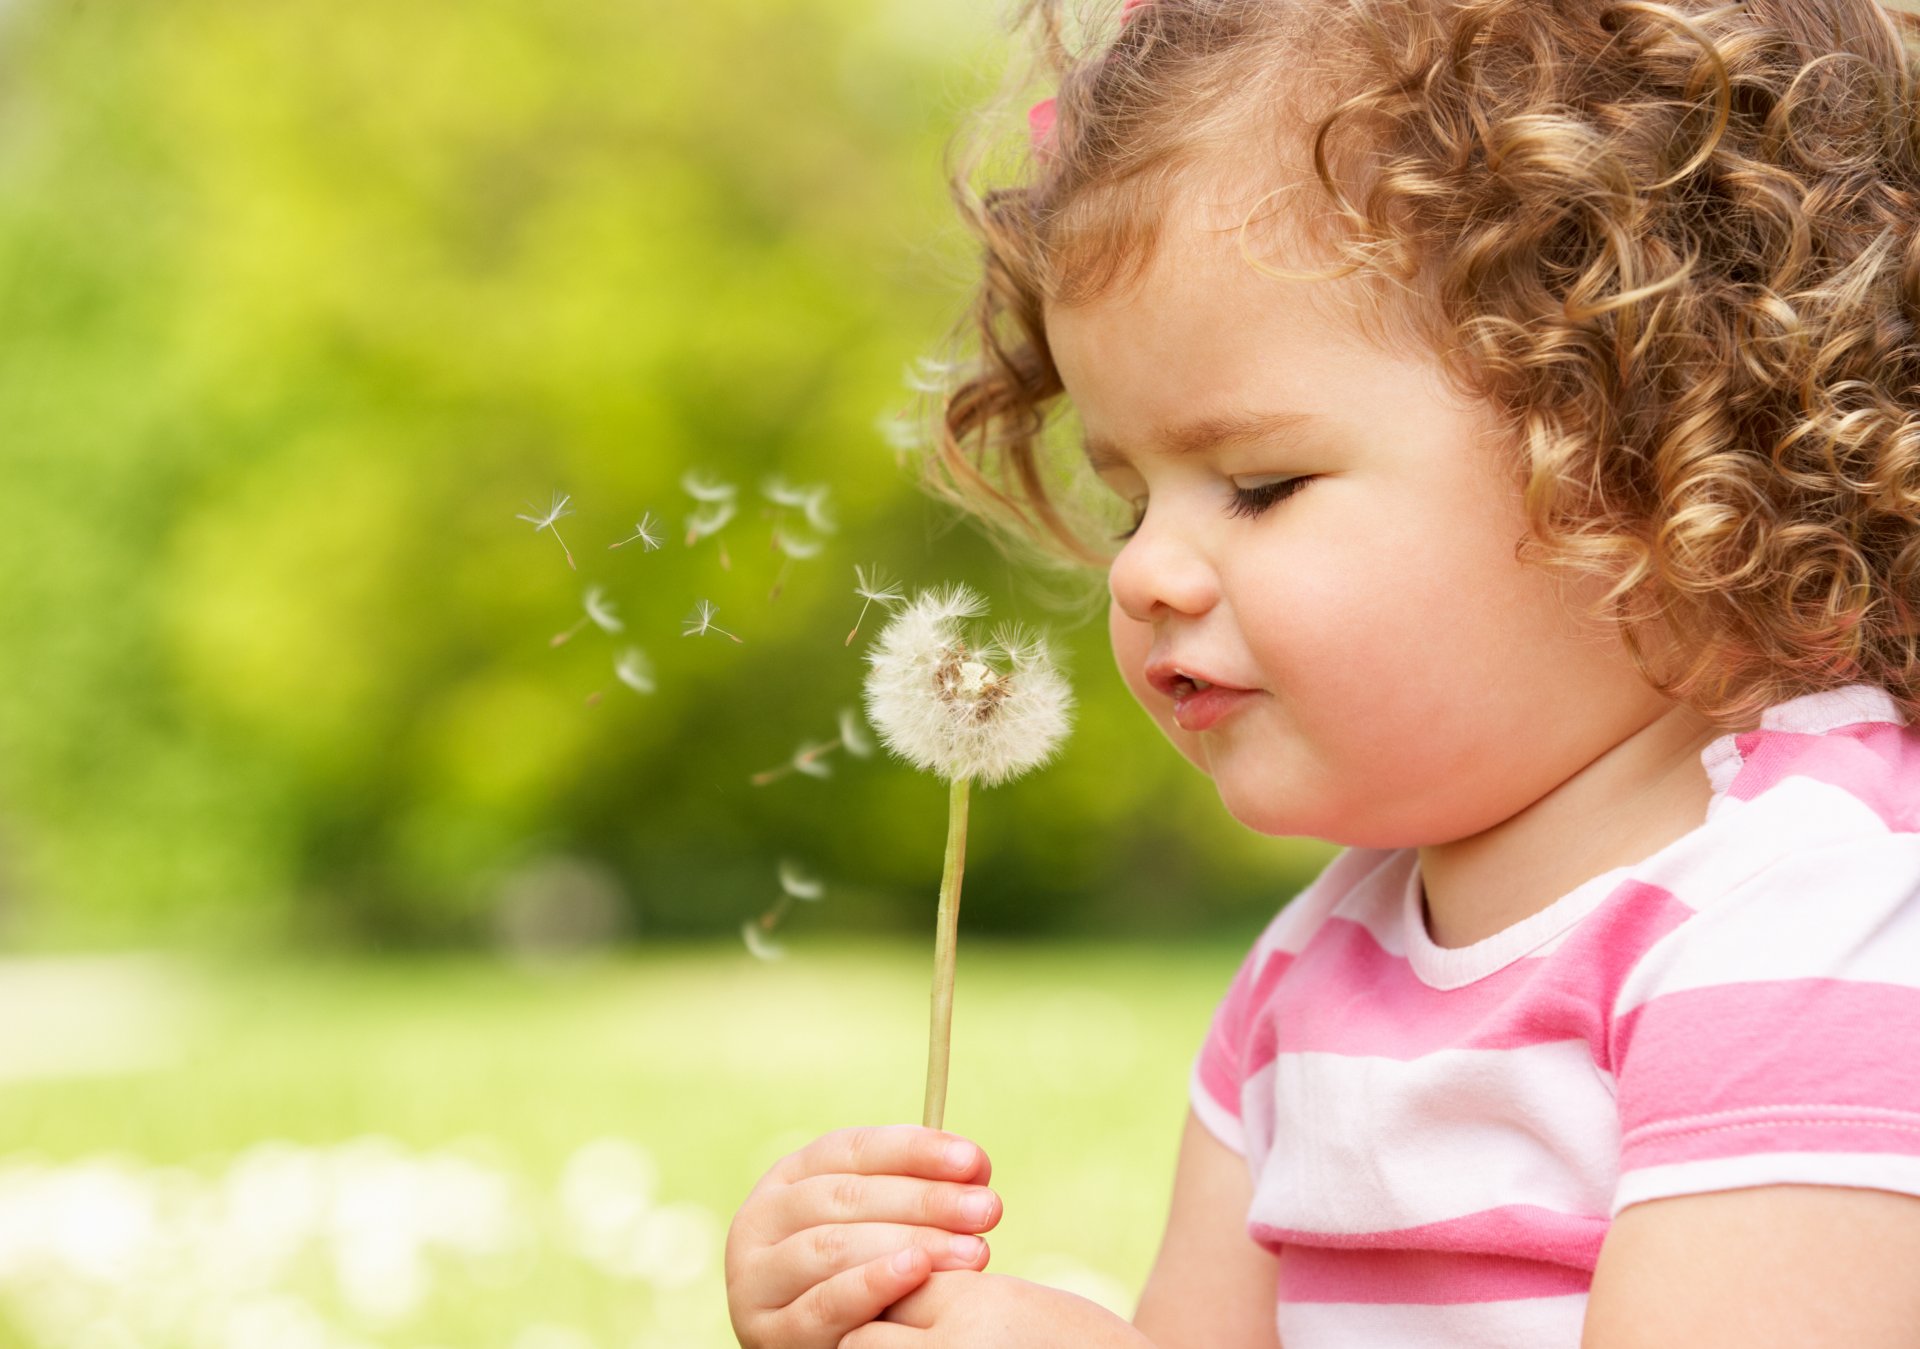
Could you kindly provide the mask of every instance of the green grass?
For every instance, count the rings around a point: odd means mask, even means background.
[[[316,1242],[279,1280],[327,1320],[334,1345],[502,1349],[730,1346],[719,1252],[731,1214],[769,1164],[820,1133],[849,1124],[918,1121],[923,1084],[930,949],[917,944],[816,946],[797,938],[784,961],[763,965],[733,946],[648,950],[585,966],[537,971],[449,958],[191,969],[177,1059],[155,1071],[13,1083],[0,1090],[0,1167],[62,1166],[115,1154],[133,1172],[211,1186],[242,1152],[266,1140],[330,1150],[374,1134],[407,1154],[454,1152],[511,1174],[547,1211],[567,1159],[589,1140],[614,1135],[642,1146],[658,1166],[654,1203],[686,1216],[680,1240],[705,1248],[674,1287],[612,1277],[573,1252],[555,1222],[538,1221],[511,1258],[468,1264],[435,1256],[432,1292],[411,1314],[383,1324],[355,1318]],[[1191,1057],[1240,951],[1225,947],[1012,946],[961,942],[947,1125],[987,1147],[1007,1213],[992,1237],[994,1270],[1071,1286],[1128,1312],[1149,1268],[1164,1218]],[[0,1239],[0,1303],[18,1322],[0,1342],[42,1349],[32,1282],[7,1264]],[[112,1286],[98,1285],[96,1341],[114,1346]],[[203,1296],[197,1325],[237,1296]]]

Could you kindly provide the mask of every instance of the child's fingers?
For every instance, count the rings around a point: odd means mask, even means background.
[[[759,1343],[784,1349],[833,1349],[854,1329],[877,1318],[886,1307],[906,1296],[929,1277],[933,1268],[924,1251],[912,1247],[903,1251],[886,1253],[818,1284],[787,1306],[767,1316],[754,1329]]]
[[[836,1349],[919,1349],[926,1344],[928,1332],[922,1329],[884,1321],[876,1321],[857,1328],[841,1339]]]
[[[855,1223],[810,1228],[796,1233],[762,1254],[753,1294],[765,1306],[784,1306],[841,1271],[865,1265],[885,1255],[914,1246],[924,1253],[934,1271],[983,1269],[990,1258],[990,1248],[983,1238],[940,1230],[887,1223]]]
[[[907,1175],[985,1184],[991,1176],[991,1163],[979,1145],[957,1135],[920,1126],[904,1125],[850,1127],[830,1132],[775,1164],[774,1175],[788,1185],[810,1176],[835,1173]]]
[[[984,1187],[925,1181],[905,1176],[869,1176],[842,1174],[809,1177],[766,1197],[761,1229],[768,1245],[810,1228],[853,1223],[892,1223],[944,1229],[951,1232],[976,1233],[992,1229],[1003,1212],[997,1193]]]

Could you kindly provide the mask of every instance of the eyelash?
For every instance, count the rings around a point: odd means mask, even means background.
[[[1228,517],[1258,516],[1273,505],[1291,496],[1310,479],[1312,475],[1305,475],[1249,489],[1234,489],[1231,501],[1226,510]],[[1115,540],[1123,542],[1133,537],[1144,522],[1144,510],[1131,528],[1114,536]]]

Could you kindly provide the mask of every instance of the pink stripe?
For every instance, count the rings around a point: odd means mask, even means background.
[[[1624,980],[1642,954],[1693,913],[1664,889],[1628,879],[1591,912],[1551,955],[1523,958],[1477,982],[1445,992],[1431,988],[1415,975],[1408,961],[1383,949],[1366,925],[1344,918],[1329,919],[1296,958],[1292,972],[1250,1044],[1247,1072],[1258,1071],[1278,1053],[1314,1052],[1411,1060],[1442,1049],[1510,1049],[1579,1039],[1591,1046],[1597,1067],[1610,1065],[1606,1017]]]
[[[1588,1293],[1592,1275],[1557,1265],[1493,1256],[1461,1256],[1428,1251],[1344,1252],[1304,1246],[1286,1246],[1280,1254],[1277,1288],[1280,1301],[1290,1305],[1317,1303],[1357,1303],[1435,1305],[1494,1302]]]
[[[1214,1102],[1238,1120],[1241,1116],[1239,1095],[1240,1083],[1258,1069],[1246,1067],[1250,1039],[1272,1020],[1262,1014],[1278,981],[1295,960],[1293,951],[1278,950],[1267,953],[1252,978],[1248,977],[1248,966],[1245,962],[1221,1002],[1206,1037],[1199,1070],[1202,1085]]]
[[[1609,1221],[1605,1217],[1581,1218],[1517,1204],[1450,1222],[1366,1237],[1375,1246],[1330,1245],[1326,1236],[1254,1224],[1250,1229],[1257,1241],[1280,1256],[1278,1279],[1280,1300],[1290,1303],[1348,1302],[1434,1305],[1514,1300],[1587,1292]],[[1547,1246],[1566,1251],[1571,1258],[1536,1258],[1514,1252],[1529,1246]],[[1498,1240],[1501,1250],[1474,1249],[1490,1239]],[[1502,1228],[1514,1234],[1503,1238],[1492,1235]]]
[[[1874,811],[1891,831],[1908,832],[1920,831],[1920,730],[1885,722],[1863,722],[1816,736],[1779,731],[1756,731],[1736,736],[1734,744],[1743,764],[1726,793],[1739,800],[1751,800],[1789,776],[1806,777],[1843,789]]]
[[[1744,1111],[1795,1108],[1801,1118],[1823,1122],[1847,1113],[1831,1106],[1894,1111],[1920,1121],[1920,1059],[1909,1048],[1920,1035],[1920,988],[1860,979],[1804,978],[1744,982],[1680,990],[1655,998],[1617,1019],[1614,1033],[1621,1058],[1617,1087],[1624,1142],[1645,1130],[1712,1128],[1722,1116],[1721,1141],[1696,1155],[1719,1155],[1754,1150],[1743,1142],[1758,1125],[1734,1118]]]
[[[1650,1166],[1779,1152],[1886,1153],[1920,1157],[1920,1110],[1867,1112],[1840,1106],[1782,1108],[1776,1112],[1746,1112],[1739,1116],[1652,1126],[1621,1145],[1621,1172]]]

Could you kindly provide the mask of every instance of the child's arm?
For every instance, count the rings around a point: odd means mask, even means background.
[[[1132,1323],[1160,1349],[1214,1349],[1228,1345],[1250,1349],[1278,1349],[1276,1292],[1277,1258],[1251,1240],[1244,1225],[1254,1190],[1246,1161],[1219,1141],[1190,1109],[1182,1137],[1166,1233]]]
[[[1627,1205],[1615,1219],[1604,1240],[1589,1293],[1581,1349],[1652,1349],[1680,1345],[1693,1349],[1827,1349],[1913,1349],[1920,1336],[1920,1197],[1891,1191],[1791,1183],[1674,1196]]]

